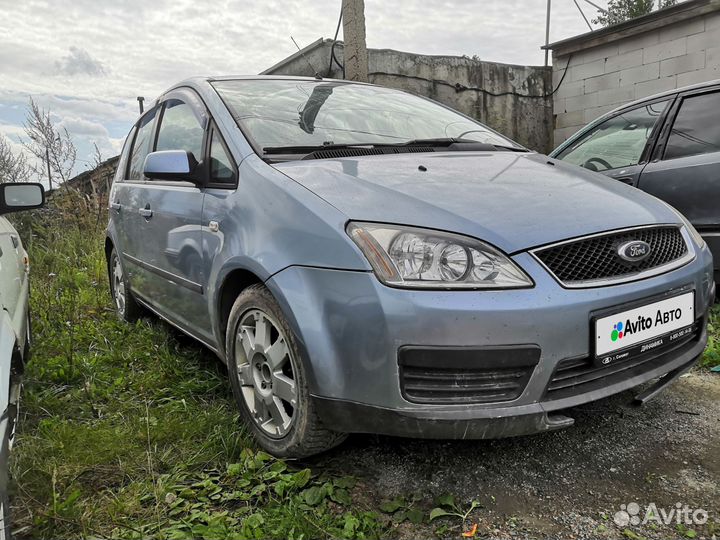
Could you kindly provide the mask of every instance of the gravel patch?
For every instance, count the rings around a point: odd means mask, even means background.
[[[366,490],[366,496],[378,502],[398,496],[415,497],[418,505],[429,511],[436,497],[451,492],[464,505],[475,499],[483,506],[472,513],[465,525],[478,524],[477,538],[686,538],[694,535],[673,521],[670,525],[653,523],[619,526],[613,520],[622,505],[638,504],[642,518],[649,503],[669,512],[677,503],[706,510],[711,518],[705,526],[690,526],[698,539],[720,534],[720,374],[692,371],[653,400],[639,408],[631,403],[638,389],[566,411],[577,423],[566,430],[510,439],[477,441],[438,441],[355,435],[339,448],[309,462],[315,468],[358,477]],[[459,538],[460,520],[438,520],[428,525],[410,526],[406,523],[398,527],[399,538],[443,537]]]

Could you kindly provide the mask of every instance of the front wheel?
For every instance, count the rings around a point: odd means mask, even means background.
[[[230,315],[227,329],[226,348],[229,374],[234,394],[244,419],[251,428],[258,443],[267,451],[278,457],[304,457],[322,452],[342,442],[347,435],[327,429],[318,418],[308,389],[306,374],[294,336],[277,303],[268,290],[262,285],[252,285],[242,292],[235,302]]]

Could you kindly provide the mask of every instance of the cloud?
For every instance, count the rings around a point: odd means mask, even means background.
[[[106,75],[107,71],[102,62],[92,57],[86,50],[73,46],[69,47],[69,54],[61,59],[55,62],[57,72],[64,75],[87,75],[96,77]]]
[[[109,136],[109,131],[104,125],[99,122],[95,122],[75,117],[64,117],[58,125],[58,127],[67,129],[68,132],[78,137],[98,138],[107,139]]]

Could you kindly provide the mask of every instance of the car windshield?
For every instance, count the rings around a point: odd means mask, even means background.
[[[337,145],[373,145],[404,144],[429,140],[462,140],[518,149],[522,147],[479,123],[429,100],[400,91],[382,87],[335,81],[277,80],[229,80],[213,82],[213,85],[244,132],[262,153],[283,148],[318,147]]]

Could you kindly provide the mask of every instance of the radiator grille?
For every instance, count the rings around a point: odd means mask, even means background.
[[[653,228],[644,228],[592,237],[558,245],[536,251],[535,256],[540,259],[551,272],[563,283],[572,285],[599,280],[609,280],[616,279],[659,267],[680,259],[689,252],[679,228],[674,226]],[[650,256],[639,262],[624,261],[617,252],[619,245],[636,240],[647,242],[651,249]]]

